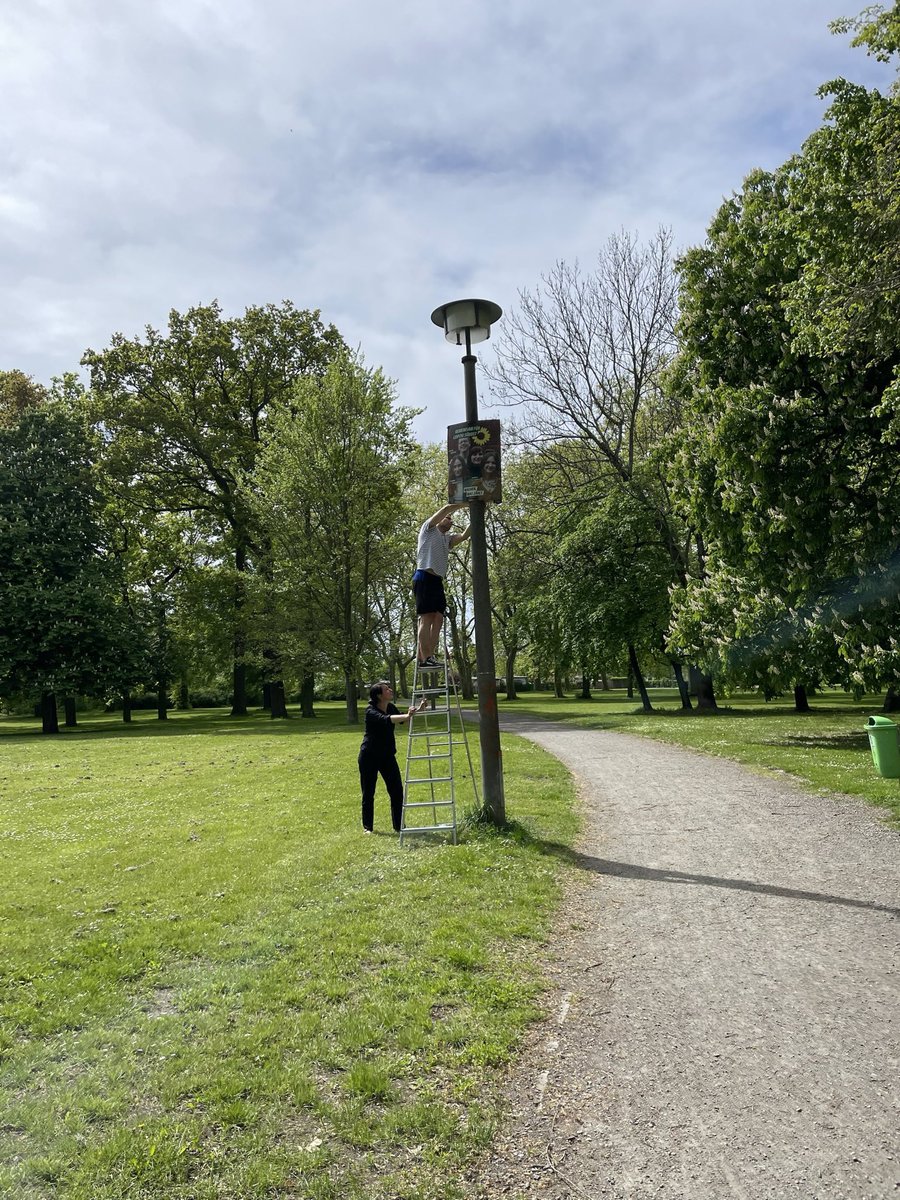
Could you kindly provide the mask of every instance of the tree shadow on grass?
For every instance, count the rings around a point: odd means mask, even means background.
[[[539,853],[553,856],[581,870],[604,876],[672,884],[713,887],[797,900],[830,904],[900,916],[900,908],[874,902],[785,887],[748,880],[719,877],[664,868],[652,868],[586,855],[562,844],[535,838],[523,827],[512,822],[508,829],[520,841],[531,846]]]
[[[700,717],[706,720],[724,719],[745,720],[781,718],[788,717],[808,720],[851,715],[858,717],[862,715],[863,710],[857,707],[831,705],[820,708],[813,707],[809,712],[799,712],[791,705],[771,705],[767,707],[741,708],[721,705],[715,709],[694,709],[690,711],[681,709],[656,709],[648,714],[639,709],[633,714],[653,718],[670,718],[687,719]]]
[[[581,729],[619,731],[627,731],[633,718],[654,722],[680,722],[697,718],[705,722],[768,720],[776,718],[796,718],[814,723],[816,719],[825,719],[850,716],[861,717],[866,714],[862,709],[846,706],[830,706],[800,714],[790,705],[761,708],[738,708],[723,706],[713,709],[698,709],[686,710],[676,706],[652,709],[649,713],[638,707],[628,711],[587,713],[570,712],[564,709],[552,712],[529,709],[512,710],[499,708],[500,724],[507,720],[510,728],[529,722],[536,724],[542,722],[548,727],[568,726]],[[470,719],[478,720],[476,712]]]
[[[221,710],[206,712],[174,713],[164,722],[153,718],[137,719],[128,724],[114,717],[107,719],[90,719],[74,728],[61,727],[57,735],[43,735],[39,725],[25,729],[8,727],[22,722],[0,722],[0,743],[13,742],[39,741],[49,746],[58,746],[74,741],[116,740],[132,738],[166,738],[205,735],[291,737],[318,734],[354,733],[361,737],[363,726],[362,721],[355,725],[347,724],[343,712],[325,711],[312,720],[298,717],[272,720],[265,711],[234,719]]]
[[[870,749],[866,733],[847,733],[823,734],[819,736],[799,734],[788,734],[781,737],[754,743],[761,746],[795,748],[824,749],[841,751],[866,752]]]

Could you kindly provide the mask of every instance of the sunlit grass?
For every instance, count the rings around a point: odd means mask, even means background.
[[[562,766],[527,743],[504,738],[507,803],[517,823],[505,834],[469,823],[458,847],[421,838],[401,849],[390,829],[387,797],[378,791],[375,836],[361,835],[356,757],[360,732],[346,727],[339,706],[324,706],[317,721],[230,720],[222,713],[174,715],[166,724],[139,713],[131,727],[96,717],[53,739],[34,733],[34,722],[0,721],[0,854],[2,858],[0,1194],[22,1198],[238,1200],[243,1197],[447,1197],[460,1195],[463,1164],[490,1138],[497,1112],[495,1077],[538,1007],[542,944],[560,884],[555,845],[571,843],[575,830],[570,783]]]
[[[881,778],[874,769],[865,728],[867,716],[881,710],[882,696],[872,696],[856,701],[844,692],[830,691],[811,696],[812,713],[798,714],[786,699],[767,703],[757,695],[739,695],[721,699],[718,713],[682,713],[676,691],[654,690],[651,694],[655,712],[647,715],[621,692],[595,693],[590,701],[571,696],[560,699],[546,694],[523,693],[517,701],[501,701],[501,710],[528,713],[554,719],[572,721],[589,728],[619,730],[666,741],[740,761],[756,769],[787,772],[814,789],[858,795],[870,803],[887,809],[891,820],[900,824],[900,782]]]

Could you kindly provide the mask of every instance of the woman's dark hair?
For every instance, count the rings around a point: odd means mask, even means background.
[[[380,683],[370,686],[369,693],[370,702],[374,704],[378,701],[381,696],[383,689],[383,685]]]

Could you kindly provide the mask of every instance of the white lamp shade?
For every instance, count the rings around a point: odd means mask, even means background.
[[[477,343],[488,339],[490,335],[490,328],[502,315],[502,309],[493,302],[476,299],[468,299],[449,303],[438,308],[432,314],[432,322],[443,328],[446,340],[454,345],[465,345],[467,331],[470,343]]]

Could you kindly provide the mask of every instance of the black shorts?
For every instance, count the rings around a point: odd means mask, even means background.
[[[418,615],[438,613],[442,614],[446,613],[447,605],[443,582],[440,576],[425,573],[421,579],[413,581],[413,589],[416,601],[416,611]]]

